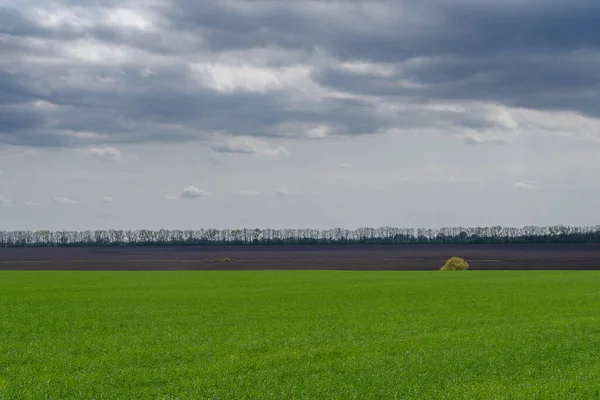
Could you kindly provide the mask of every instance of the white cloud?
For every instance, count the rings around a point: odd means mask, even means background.
[[[267,157],[280,158],[287,156],[290,156],[288,150],[282,146],[273,147],[263,140],[244,136],[239,136],[235,137],[231,137],[209,144],[210,148],[217,152],[226,153],[248,154]]]
[[[0,196],[0,205],[4,206],[8,206],[12,204],[12,201],[9,199],[3,196]]]
[[[326,137],[330,135],[331,131],[330,127],[323,125],[321,125],[316,127],[307,129],[305,132],[305,136],[308,138],[313,139],[321,139]]]
[[[71,9],[64,7],[56,7],[48,8],[36,7],[30,10],[30,15],[35,21],[39,25],[45,28],[56,29],[63,27],[73,28],[77,29],[90,28],[94,26],[94,22],[93,13],[87,10],[80,8]]]
[[[103,198],[103,202],[106,203],[110,203],[114,202],[114,199],[112,197],[108,196],[104,196]]]
[[[115,66],[132,63],[140,52],[132,49],[128,46],[116,44],[110,44],[102,42],[98,40],[86,38],[83,38],[72,41],[70,45],[60,48],[60,52],[64,60],[68,60],[95,65],[100,65]]]
[[[188,199],[197,198],[207,196],[211,195],[209,194],[211,193],[193,186],[189,186],[185,188],[184,188],[181,194],[181,198]]]
[[[156,74],[156,72],[149,68],[144,68],[140,73],[141,76],[146,78]]]
[[[470,144],[510,144],[513,140],[512,138],[505,135],[492,134],[486,133],[476,132],[469,132],[456,136],[459,138]]]
[[[180,199],[176,196],[170,195],[165,195],[165,199],[168,200],[172,201]]]
[[[577,140],[581,140],[593,142],[600,142],[600,119],[583,115],[574,111],[563,111],[557,110],[549,111],[518,108],[513,108],[510,112],[520,126],[527,127],[529,131],[536,133],[557,135]]]
[[[284,137],[314,139],[323,139],[331,136],[339,132],[343,132],[342,128],[331,125],[293,122],[284,122],[277,125],[274,129],[278,137]]]
[[[55,110],[59,108],[60,107],[56,104],[43,100],[36,100],[31,102],[30,101],[30,106],[34,108],[34,109],[49,110]]]
[[[105,20],[108,25],[118,26],[119,27],[132,28],[143,31],[151,30],[153,26],[153,22],[149,15],[144,15],[137,10],[122,8],[111,9],[106,11]]]
[[[340,166],[340,168],[345,169],[351,169],[353,164],[345,162],[347,163],[342,163]]]
[[[243,196],[262,196],[262,194],[260,191],[256,190],[241,190],[237,192],[238,195]]]
[[[540,187],[534,184],[523,182],[519,182],[515,184],[515,188],[522,190],[534,190],[539,188]]]
[[[36,202],[32,202],[29,201],[24,203],[24,205],[27,207],[40,207],[41,205],[40,203]]]
[[[229,65],[221,63],[195,63],[190,66],[191,73],[198,79],[199,83],[221,92],[225,92],[246,91],[264,93],[268,91],[284,88],[300,88],[311,82],[310,77],[311,68],[302,66],[294,66],[279,68],[269,68],[247,64],[239,65]]]
[[[303,196],[307,193],[300,190],[292,189],[294,190],[292,190],[285,188],[279,188],[275,190],[275,194],[278,196]]]
[[[501,128],[509,130],[513,130],[519,127],[518,123],[512,116],[510,111],[505,107],[493,106],[489,105],[487,108],[486,119]]]
[[[338,65],[341,69],[351,73],[363,74],[375,76],[383,78],[391,78],[394,74],[394,65],[382,63],[360,62],[345,62]]]
[[[80,203],[80,201],[78,201],[65,197],[53,197],[52,200],[55,203],[61,205],[71,205]]]
[[[97,148],[99,147],[92,147],[87,150],[87,154],[95,157],[107,159],[112,160],[116,160],[122,157],[122,153],[118,149],[111,147]]]

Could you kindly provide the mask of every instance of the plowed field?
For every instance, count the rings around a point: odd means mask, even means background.
[[[600,244],[497,244],[493,245],[303,245],[265,246],[196,246],[114,247],[34,248],[0,248],[0,269],[10,270],[314,270],[437,270],[448,257],[457,256],[465,258],[473,270],[593,270],[600,269]]]

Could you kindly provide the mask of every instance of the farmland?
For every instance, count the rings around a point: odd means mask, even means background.
[[[149,272],[1,271],[0,276],[0,399],[66,398],[236,399],[241,398],[382,398],[508,398],[599,398],[598,363],[600,356],[600,273],[595,271],[472,271],[468,272],[322,271],[153,271]]]
[[[559,270],[563,269],[578,270],[600,269],[600,243],[554,243],[550,244],[478,244],[456,245],[452,244],[352,245],[335,244],[317,245],[270,245],[132,246],[71,247],[40,247],[0,248],[0,269],[17,270],[25,269],[34,270],[191,270],[321,270],[436,270],[450,257],[459,256],[467,259],[472,269],[484,270],[497,269],[519,270],[538,269]]]

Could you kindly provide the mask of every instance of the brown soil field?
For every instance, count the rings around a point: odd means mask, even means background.
[[[450,256],[465,257],[473,270],[600,270],[600,244],[523,244],[463,245],[426,245],[318,245],[246,246],[200,246],[106,247],[40,248],[0,248],[0,270],[438,270]],[[231,261],[222,261],[226,257]]]

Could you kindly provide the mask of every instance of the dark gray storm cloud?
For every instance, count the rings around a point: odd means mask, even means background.
[[[482,100],[502,103],[509,106],[548,110],[554,109],[573,110],[595,117],[600,116],[600,55],[585,50],[562,55],[558,53],[529,54],[509,53],[491,56],[487,58],[468,57],[462,58],[441,56],[415,63],[398,63],[390,76],[382,77],[367,73],[348,71],[335,67],[328,67],[315,71],[313,76],[316,81],[325,86],[357,94],[415,99]],[[410,85],[397,85],[396,82],[406,82]]]
[[[600,33],[597,28],[597,17],[600,13],[600,2],[589,0],[508,1],[495,3],[462,0],[382,1],[294,2],[206,2],[191,0],[177,1],[177,7],[167,6],[162,10],[168,18],[170,28],[196,32],[206,37],[214,50],[235,49],[271,45],[311,49],[319,47],[345,59],[366,59],[382,61],[399,61],[421,55],[459,54],[463,55],[488,54],[500,51],[571,51],[577,48],[597,48],[600,44]]]
[[[328,126],[330,134],[370,134],[393,128],[406,129],[424,127],[442,129],[446,126],[482,130],[496,125],[479,109],[463,115],[419,106],[437,102],[477,101],[542,110],[568,110],[600,118],[600,31],[597,27],[600,5],[598,1],[537,0],[494,2],[467,0],[298,2],[196,1],[104,3],[83,0],[54,3],[10,0],[0,10],[0,143],[46,146],[78,146],[98,143],[203,140],[213,131],[232,135],[304,137],[304,133],[281,126]],[[221,65],[253,64],[267,72],[269,68],[302,65],[311,70],[307,78],[314,87],[306,88],[306,81],[290,82],[288,75],[277,76],[272,88],[248,88],[230,71],[214,75],[233,87],[223,89],[206,77],[198,78],[190,67],[195,63],[213,65],[217,73]],[[365,68],[349,69],[343,63],[366,62]],[[127,7],[129,14],[111,14],[115,7]],[[143,18],[138,25],[131,18],[139,11]],[[385,72],[377,71],[378,64],[385,66]],[[245,80],[259,79],[250,74]],[[247,59],[252,50],[260,51]]]

